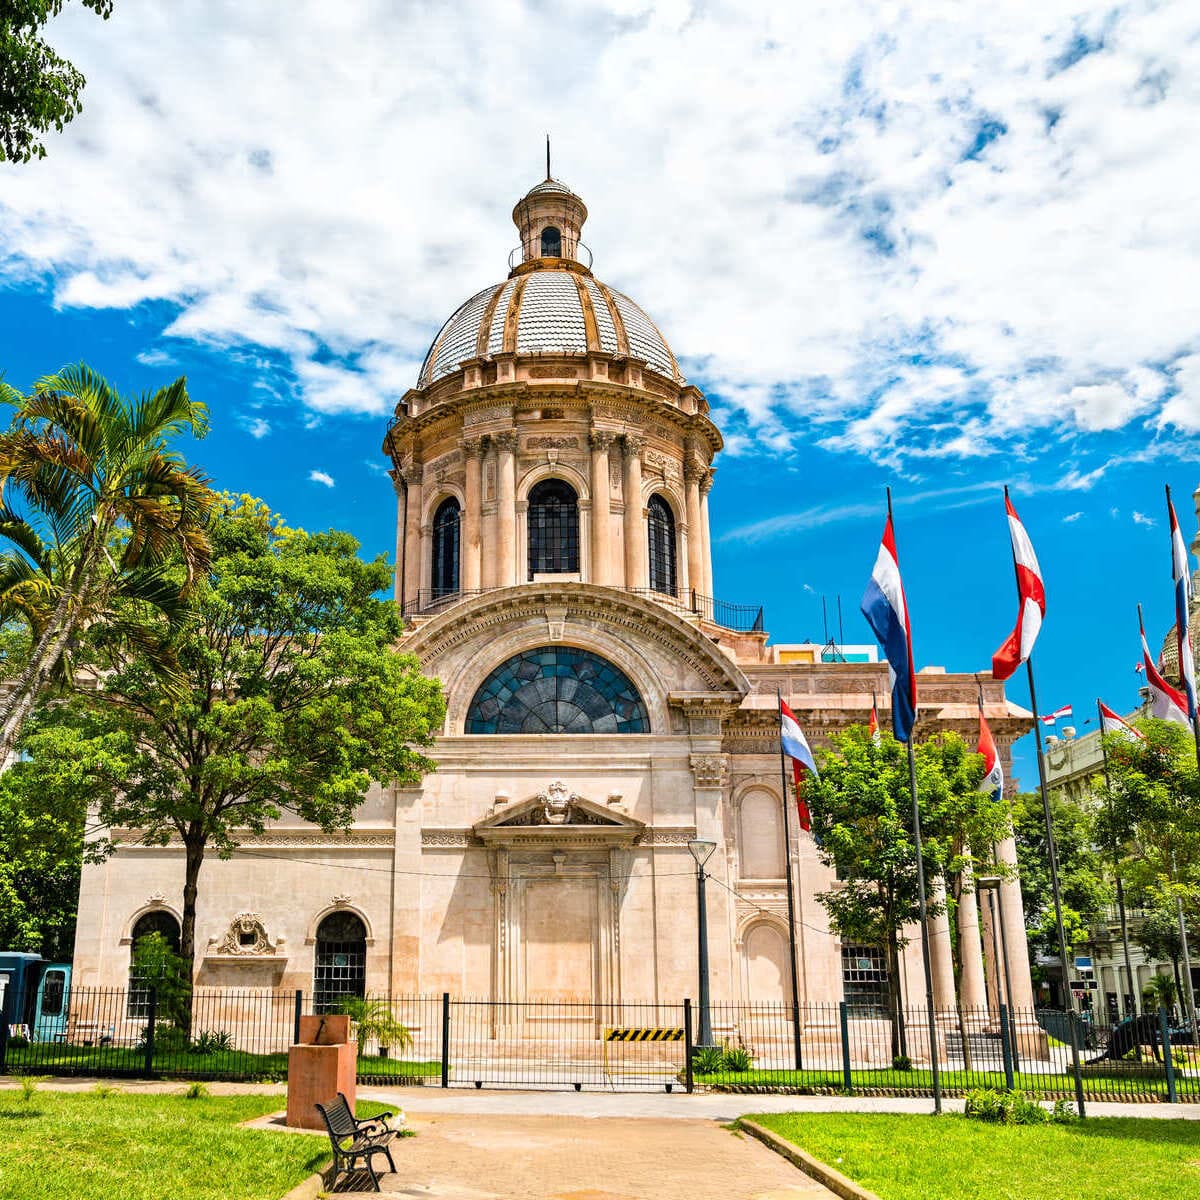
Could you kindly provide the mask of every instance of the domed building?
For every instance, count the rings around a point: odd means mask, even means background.
[[[709,842],[708,945],[714,1004],[791,1001],[793,973],[800,1003],[881,1002],[884,962],[875,948],[840,944],[815,896],[835,885],[781,786],[777,695],[784,695],[814,744],[869,715],[873,693],[887,694],[887,672],[873,649],[770,644],[761,608],[743,596],[726,603],[713,577],[709,507],[721,438],[702,390],[687,381],[662,330],[632,298],[597,278],[582,235],[588,209],[567,186],[548,177],[519,200],[512,213],[520,237],[505,278],[473,293],[442,324],[383,438],[397,500],[395,599],[407,622],[401,645],[444,684],[448,714],[432,755],[439,767],[416,787],[374,790],[352,831],[336,838],[291,821],[246,838],[244,851],[206,863],[198,918],[199,984],[275,987],[573,1004],[674,1003],[697,994],[697,884],[690,842]],[[104,866],[86,868],[77,971],[83,981],[122,984],[137,922],[176,916],[182,869],[177,851],[126,846]],[[921,674],[922,727],[976,735],[977,676],[928,667]],[[972,896],[960,906],[964,1003],[995,1005],[999,977],[989,925],[981,939]],[[1003,910],[1015,1005],[1033,1007],[1018,883],[1005,883]],[[987,715],[1005,759],[1030,717],[1007,701],[1001,683],[983,681]],[[950,930],[943,915],[934,931],[937,1002],[954,1004]],[[249,914],[271,952],[222,953],[230,929]],[[903,968],[912,1004],[924,997],[917,940]],[[797,953],[789,950],[789,862]],[[1015,862],[1011,840],[997,852]]]

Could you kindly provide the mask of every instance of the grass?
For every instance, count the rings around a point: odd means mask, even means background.
[[[37,1043],[24,1047],[9,1047],[6,1068],[13,1073],[26,1071],[34,1073],[141,1076],[144,1069],[144,1054],[133,1047],[93,1046],[89,1047]],[[238,1050],[203,1055],[188,1051],[172,1051],[154,1055],[154,1072],[165,1078],[283,1081],[287,1074],[287,1053],[257,1054]],[[386,1082],[440,1077],[439,1061],[409,1061],[390,1057],[364,1056],[358,1059],[358,1076]]]
[[[328,1139],[240,1129],[237,1124],[279,1109],[281,1097],[253,1095],[189,1099],[182,1095],[63,1093],[41,1089],[26,1102],[18,1091],[0,1091],[0,1199],[35,1196],[42,1200],[158,1200],[171,1195],[197,1200],[268,1200],[282,1195],[329,1160]],[[384,1107],[362,1105],[363,1116]]]
[[[796,1144],[887,1200],[1072,1200],[1175,1200],[1200,1194],[1200,1122],[1143,1118],[1094,1118],[1064,1126],[993,1126],[956,1115],[824,1114],[758,1114],[751,1119]]]
[[[845,1078],[840,1070],[751,1070],[739,1073],[695,1074],[694,1083],[722,1091],[738,1091],[750,1088],[765,1090],[794,1090],[802,1092],[845,1092]],[[1090,1067],[1083,1073],[1084,1097],[1098,1100],[1153,1096],[1166,1098],[1167,1088],[1160,1064],[1156,1074],[1147,1074],[1140,1064],[1113,1064],[1107,1067]],[[932,1094],[932,1074],[927,1068],[904,1071],[883,1068],[851,1071],[852,1090]],[[1033,1095],[1074,1098],[1074,1076],[1069,1073],[1039,1074],[1014,1074],[1014,1086]],[[940,1074],[942,1088],[947,1095],[965,1095],[968,1090],[979,1087],[1006,1088],[1004,1072],[942,1070]],[[1200,1100],[1200,1079],[1175,1073],[1180,1100]]]

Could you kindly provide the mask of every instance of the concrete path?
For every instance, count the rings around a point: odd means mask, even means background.
[[[393,1144],[398,1172],[380,1177],[384,1194],[433,1200],[665,1200],[829,1200],[834,1194],[754,1139],[727,1131],[713,1121],[612,1118],[585,1121],[560,1117],[494,1117],[410,1114],[408,1125],[419,1135]],[[370,1192],[341,1192],[337,1195],[374,1195]]]

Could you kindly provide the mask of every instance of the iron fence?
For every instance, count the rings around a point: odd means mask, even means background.
[[[364,1083],[452,1087],[638,1091],[711,1089],[744,1092],[848,1093],[929,1096],[933,1088],[929,1022],[924,1008],[906,1008],[896,1020],[872,1005],[711,1004],[712,1046],[694,1044],[700,1020],[692,1003],[555,1003],[489,1001],[441,995],[369,998],[358,1031],[358,1079]],[[196,989],[188,1006],[151,989],[71,989],[63,1022],[50,1038],[38,1040],[0,1013],[0,1071],[56,1075],[270,1081],[286,1079],[289,1046],[298,1040],[300,1015],[314,1011],[313,997],[303,991]],[[943,1094],[957,1097],[976,1087],[1018,1088],[1036,1096],[1153,1102],[1200,1101],[1200,1052],[1186,1023],[1161,1010],[1115,1024],[1051,1010],[1008,1010],[940,1009],[934,1015],[934,1043]]]

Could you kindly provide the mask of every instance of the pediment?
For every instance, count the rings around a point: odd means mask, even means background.
[[[486,843],[500,843],[560,837],[573,840],[583,839],[600,844],[632,844],[645,830],[644,823],[610,807],[574,793],[561,781],[556,781],[535,795],[506,806],[476,824],[471,832]]]

